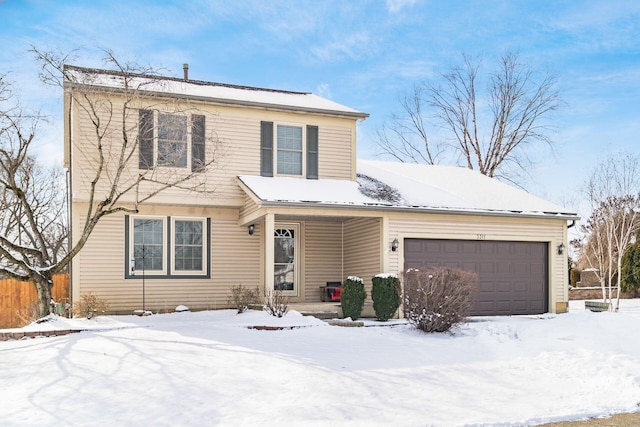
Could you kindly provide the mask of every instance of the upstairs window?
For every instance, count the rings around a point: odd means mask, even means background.
[[[158,114],[157,139],[157,149],[158,153],[157,160],[159,166],[169,166],[186,168],[188,159],[187,152],[188,145],[187,140],[187,117],[170,114]]]
[[[309,179],[318,179],[318,126],[299,126],[278,124],[274,126],[274,122],[261,122],[261,176],[274,176],[274,170],[276,175],[285,176],[305,176]]]
[[[200,172],[204,170],[205,160],[205,115],[193,115],[189,116],[165,113],[159,113],[149,110],[140,110],[139,115],[139,169],[151,169],[156,166],[180,168],[189,168],[194,172]]]
[[[303,169],[302,165],[303,153],[303,146],[302,127],[281,125],[278,125],[276,142],[277,150],[277,175],[302,175]]]

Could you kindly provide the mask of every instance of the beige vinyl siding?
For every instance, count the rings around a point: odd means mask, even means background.
[[[141,214],[159,216],[180,216],[207,217],[211,218],[211,234],[209,241],[211,252],[210,265],[211,279],[159,279],[145,278],[145,294],[146,308],[152,310],[172,310],[179,304],[184,304],[193,309],[211,309],[227,307],[227,299],[232,286],[240,284],[252,287],[260,285],[260,241],[258,228],[253,236],[249,236],[245,228],[237,225],[237,210],[231,209],[173,208],[170,213],[164,207],[148,206]],[[110,311],[123,312],[141,308],[142,302],[142,282],[141,271],[137,271],[136,279],[125,279],[125,232],[124,215],[105,216],[98,225],[85,246],[74,262],[73,288],[74,300],[78,300],[81,294],[91,293],[109,301]]]
[[[375,218],[358,218],[349,220],[344,223],[344,272],[345,278],[348,276],[356,276],[360,277],[364,280],[368,298],[370,300],[371,288],[372,284],[371,280],[374,275],[384,272],[382,263],[381,252],[381,219]]]
[[[335,179],[352,180],[352,174],[353,152],[350,145],[353,129],[346,127],[341,128],[326,126],[319,126],[319,179]]]
[[[304,251],[305,255],[305,277],[304,281],[305,285],[304,301],[309,302],[316,302],[321,300],[320,286],[324,286],[329,281],[336,281],[341,282],[344,280],[342,272],[342,224],[338,222],[305,221],[305,247]]]
[[[301,126],[314,125],[319,127],[319,174],[321,179],[350,179],[354,178],[355,152],[355,120],[335,117],[234,107],[195,102],[178,104],[172,100],[165,102],[155,97],[148,102],[155,109],[169,113],[202,114],[206,117],[207,161],[213,157],[217,160],[207,173],[198,175],[196,182],[201,190],[205,189],[210,193],[198,195],[183,189],[169,188],[152,199],[155,204],[178,204],[193,205],[202,204],[239,207],[244,201],[244,194],[235,181],[235,177],[242,174],[260,175],[260,122],[264,120]],[[73,200],[80,202],[88,200],[89,185],[94,176],[98,159],[95,141],[95,130],[89,117],[75,101],[71,106],[72,116],[70,123],[72,145],[71,150]],[[104,146],[111,150],[111,156],[118,155],[122,145],[122,117],[123,99],[111,93],[114,110],[114,117],[109,128],[105,133]],[[131,141],[137,137],[138,109],[132,109],[124,120]],[[138,151],[132,142],[133,156],[124,178],[133,179],[138,176]],[[158,168],[155,172],[171,179],[188,174],[190,169]],[[98,190],[105,191],[109,185],[107,173],[98,185]],[[145,99],[140,99],[139,108],[146,108]],[[112,157],[110,161],[112,172],[116,165]],[[150,183],[144,183],[143,188],[154,188]],[[105,123],[108,111],[104,110],[102,114]]]
[[[403,242],[405,238],[479,240],[530,241],[549,242],[549,282],[550,300],[549,309],[555,311],[555,303],[567,301],[568,296],[565,284],[567,283],[566,258],[557,254],[557,246],[565,240],[566,226],[566,221],[562,220],[465,215],[427,214],[411,214],[391,213],[389,217],[388,233],[385,250],[388,250],[388,272],[396,272],[401,273],[403,268]],[[399,241],[399,247],[397,252],[392,252],[389,248],[392,240],[397,237]]]
[[[258,211],[261,207],[253,201],[249,196],[245,196],[245,201],[244,205],[240,208],[240,218],[243,218],[251,215]]]

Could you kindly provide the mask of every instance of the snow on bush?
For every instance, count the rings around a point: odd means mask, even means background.
[[[478,278],[476,273],[456,269],[442,268],[429,268],[422,270],[410,269],[404,276],[404,293],[403,302],[404,314],[408,321],[424,332],[443,332],[448,331],[454,326],[463,322],[466,318],[472,305],[477,286]]]
[[[398,275],[395,273],[380,273],[373,277],[377,277],[385,279],[388,278],[398,278]]]
[[[373,199],[392,203],[393,204],[399,204],[402,200],[402,196],[398,190],[376,179],[363,174],[357,174],[357,178],[358,188],[361,194],[362,194]]]
[[[348,276],[347,279],[349,281],[364,283],[364,280],[361,278],[357,276]]]

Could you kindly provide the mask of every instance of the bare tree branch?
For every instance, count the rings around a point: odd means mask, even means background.
[[[555,88],[556,79],[547,73],[539,77],[531,67],[521,62],[517,54],[507,53],[501,57],[497,70],[489,75],[486,96],[479,96],[478,91],[480,80],[481,61],[463,53],[463,63],[441,76],[441,82],[429,82],[414,87],[412,95],[401,100],[403,115],[395,116],[378,131],[378,144],[383,152],[399,160],[429,163],[460,163],[490,177],[498,177],[517,183],[519,174],[527,171],[532,162],[528,154],[532,146],[543,144],[553,150],[553,144],[548,134],[553,130],[547,119],[560,106],[560,94]],[[427,136],[439,127],[449,136],[444,141]]]
[[[83,122],[85,131],[73,136],[73,149],[82,165],[76,172],[83,175],[83,187],[78,189],[87,205],[84,216],[70,243],[66,214],[66,177],[61,168],[48,169],[37,163],[33,153],[33,143],[37,136],[40,117],[22,110],[12,98],[13,94],[4,77],[0,76],[0,224],[0,274],[33,282],[38,293],[38,306],[41,315],[48,314],[53,275],[64,270],[83,247],[102,218],[120,212],[137,212],[140,206],[170,188],[185,190],[188,194],[212,192],[207,185],[208,172],[218,160],[220,144],[215,132],[209,129],[203,168],[181,168],[168,162],[145,169],[139,168],[138,155],[140,146],[139,123],[140,109],[153,110],[156,115],[164,114],[185,117],[180,123],[188,127],[187,117],[199,110],[183,97],[162,98],[144,89],[163,84],[154,68],[120,61],[111,51],[105,51],[105,64],[112,70],[107,77],[118,84],[106,86],[99,81],[105,78],[104,72],[65,65],[70,56],[41,51],[34,47],[32,51],[42,66],[40,77],[43,82],[60,88]],[[178,158],[185,153],[178,148],[174,154]]]

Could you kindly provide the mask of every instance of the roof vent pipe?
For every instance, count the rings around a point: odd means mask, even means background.
[[[188,77],[189,65],[188,63],[184,63],[183,66],[184,75],[184,79],[186,82],[189,78]]]

